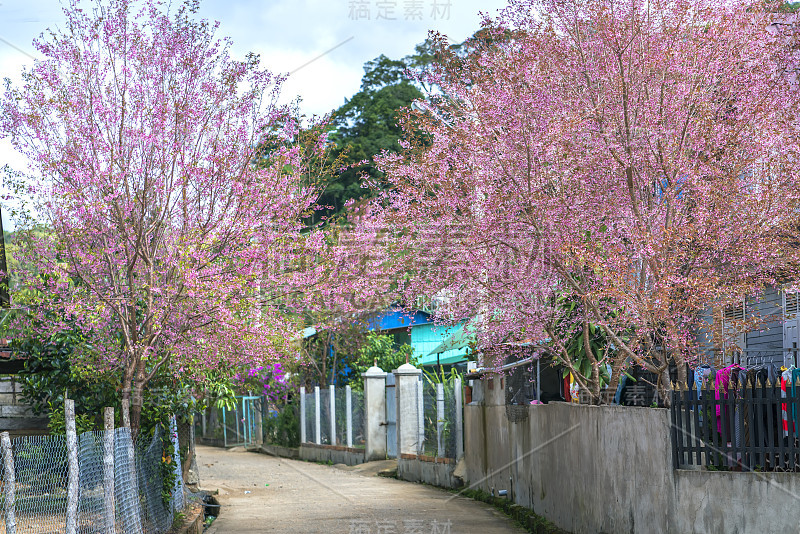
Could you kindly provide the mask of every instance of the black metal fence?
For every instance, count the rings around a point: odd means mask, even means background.
[[[702,466],[709,469],[739,471],[800,471],[800,379],[795,375],[796,384],[792,386],[791,381],[786,381],[782,389],[780,380],[748,381],[746,385],[732,384],[726,388],[712,386],[701,389],[680,387],[673,391],[670,408],[672,425],[671,435],[674,467]]]

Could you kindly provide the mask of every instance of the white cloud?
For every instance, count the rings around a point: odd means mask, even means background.
[[[301,108],[306,114],[325,114],[338,107],[359,88],[364,63],[382,54],[392,58],[400,58],[413,52],[414,46],[426,38],[428,30],[435,29],[447,35],[455,42],[461,42],[479,28],[481,11],[493,14],[507,4],[504,0],[206,0],[201,5],[199,16],[220,22],[219,36],[232,38],[234,54],[241,56],[250,51],[261,54],[265,67],[277,72],[290,72],[344,41],[348,42],[302,68],[289,78],[283,88],[283,97],[288,101],[298,96],[302,99]],[[30,55],[37,55],[30,43],[40,34],[60,24],[63,18],[60,3],[52,0],[0,0],[0,37],[14,46],[0,41],[0,78],[10,77],[15,82],[22,67],[31,63]],[[0,164],[9,163],[20,171],[25,165],[25,158],[15,153],[7,141],[0,140]],[[359,7],[369,10],[369,19],[357,17],[355,9]],[[418,7],[421,20],[406,19]],[[437,6],[437,18],[433,16],[433,6]]]

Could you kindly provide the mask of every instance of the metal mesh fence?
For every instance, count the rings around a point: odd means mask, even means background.
[[[157,534],[165,532],[172,526],[173,509],[181,509],[184,505],[182,481],[176,484],[176,491],[166,503],[162,497],[163,484],[161,466],[163,449],[160,435],[141,440],[136,448],[131,447],[130,429],[121,428],[113,431],[113,447],[105,432],[90,432],[79,435],[77,445],[78,467],[77,532],[87,534],[111,532]],[[0,533],[6,533],[7,517],[15,516],[16,532],[21,534],[66,533],[68,506],[68,458],[66,437],[62,436],[19,437],[12,440],[11,446],[14,462],[14,506],[5,498],[10,479],[3,468],[3,495],[0,508]]]
[[[320,388],[320,426],[321,444],[331,444],[331,429],[330,425],[331,415],[331,397],[329,388]]]
[[[428,456],[436,456],[438,451],[437,436],[437,425],[438,419],[436,401],[436,391],[435,387],[425,381],[420,381],[417,386],[422,388],[423,406],[424,439],[421,453]]]
[[[315,397],[313,393],[305,393],[305,416],[306,438],[306,442],[314,443],[316,439],[315,432]]]
[[[162,497],[163,488],[160,464],[162,455],[162,446],[158,435],[149,441],[141,440],[137,445],[136,469],[137,473],[139,494],[139,502],[142,513],[142,523],[143,531],[147,533],[157,533],[164,532],[170,528],[172,521],[172,513]]]
[[[457,454],[457,441],[459,434],[456,430],[458,422],[461,420],[457,415],[456,395],[461,395],[461,391],[456,389],[452,384],[444,386],[444,420],[443,427],[444,433],[443,440],[445,452],[445,456],[449,458],[456,458]]]
[[[450,382],[442,384],[441,406],[438,399],[438,384],[432,384],[425,381],[420,381],[417,386],[422,389],[423,428],[424,440],[420,449],[422,455],[430,456],[456,458],[459,451],[457,440],[461,437],[457,428],[462,419],[457,413],[458,407],[455,396],[462,394],[460,390],[455,389],[454,384]]]
[[[128,428],[120,428],[115,430],[114,452],[115,470],[115,489],[117,524],[117,528],[121,528],[121,532],[140,532],[142,529],[139,492],[135,464],[135,454],[131,442],[131,435]]]
[[[354,447],[361,448],[365,447],[365,411],[364,396],[363,392],[353,391],[352,394],[352,422],[353,444]]]
[[[330,387],[320,388],[319,397],[319,423],[321,444],[334,444],[334,437],[336,445],[344,446],[348,445],[347,434],[347,422],[348,418],[347,391],[345,387],[334,388],[333,407],[331,401],[331,392]],[[365,405],[363,392],[351,391],[351,406],[352,446],[364,448],[365,444]],[[314,393],[305,393],[305,424],[306,442],[316,443],[316,416],[317,412]],[[332,408],[335,416],[333,434],[331,427],[331,418]]]
[[[78,522],[80,532],[103,532],[105,525],[104,510],[105,506],[104,471],[104,444],[103,439],[106,432],[88,432],[78,436],[78,458],[80,489],[79,487]]]
[[[65,436],[32,436],[12,439],[12,447],[15,463],[15,513],[18,533],[50,532],[57,533],[64,532],[67,504],[67,451]],[[4,533],[7,509],[4,497],[3,502],[4,519],[3,528]],[[4,469],[4,487],[9,483]]]
[[[340,387],[335,388],[335,423],[336,445],[347,445],[347,415],[346,388]]]

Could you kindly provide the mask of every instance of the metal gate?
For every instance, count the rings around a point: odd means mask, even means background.
[[[386,376],[386,415],[387,437],[387,458],[397,458],[397,436],[396,413],[396,398],[395,379],[394,374],[390,372]]]
[[[262,431],[260,422],[262,397],[256,396],[242,396],[236,398],[235,408],[231,410],[223,408],[223,438],[225,447],[242,446],[247,447],[261,441],[261,436],[256,435]]]

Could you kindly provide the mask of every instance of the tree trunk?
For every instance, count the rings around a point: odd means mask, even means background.
[[[143,396],[144,382],[143,378],[137,377],[134,381],[130,399],[131,399],[130,411],[131,417],[131,434],[134,441],[138,436],[141,423],[141,415],[143,403]]]
[[[691,385],[688,382],[688,375],[685,361],[682,355],[678,355],[674,357],[677,370],[677,379],[680,384],[686,384],[690,389]]]
[[[671,397],[670,393],[672,389],[672,386],[670,382],[669,367],[668,363],[665,363],[663,368],[660,370],[658,384],[658,393],[664,401],[664,406],[668,408],[671,404]]]
[[[591,387],[590,393],[592,398],[592,405],[601,405],[601,390],[599,368],[599,364],[591,348],[591,340],[588,319],[584,318],[583,325],[583,338],[585,355],[591,363],[592,369],[592,374],[590,383]]]

